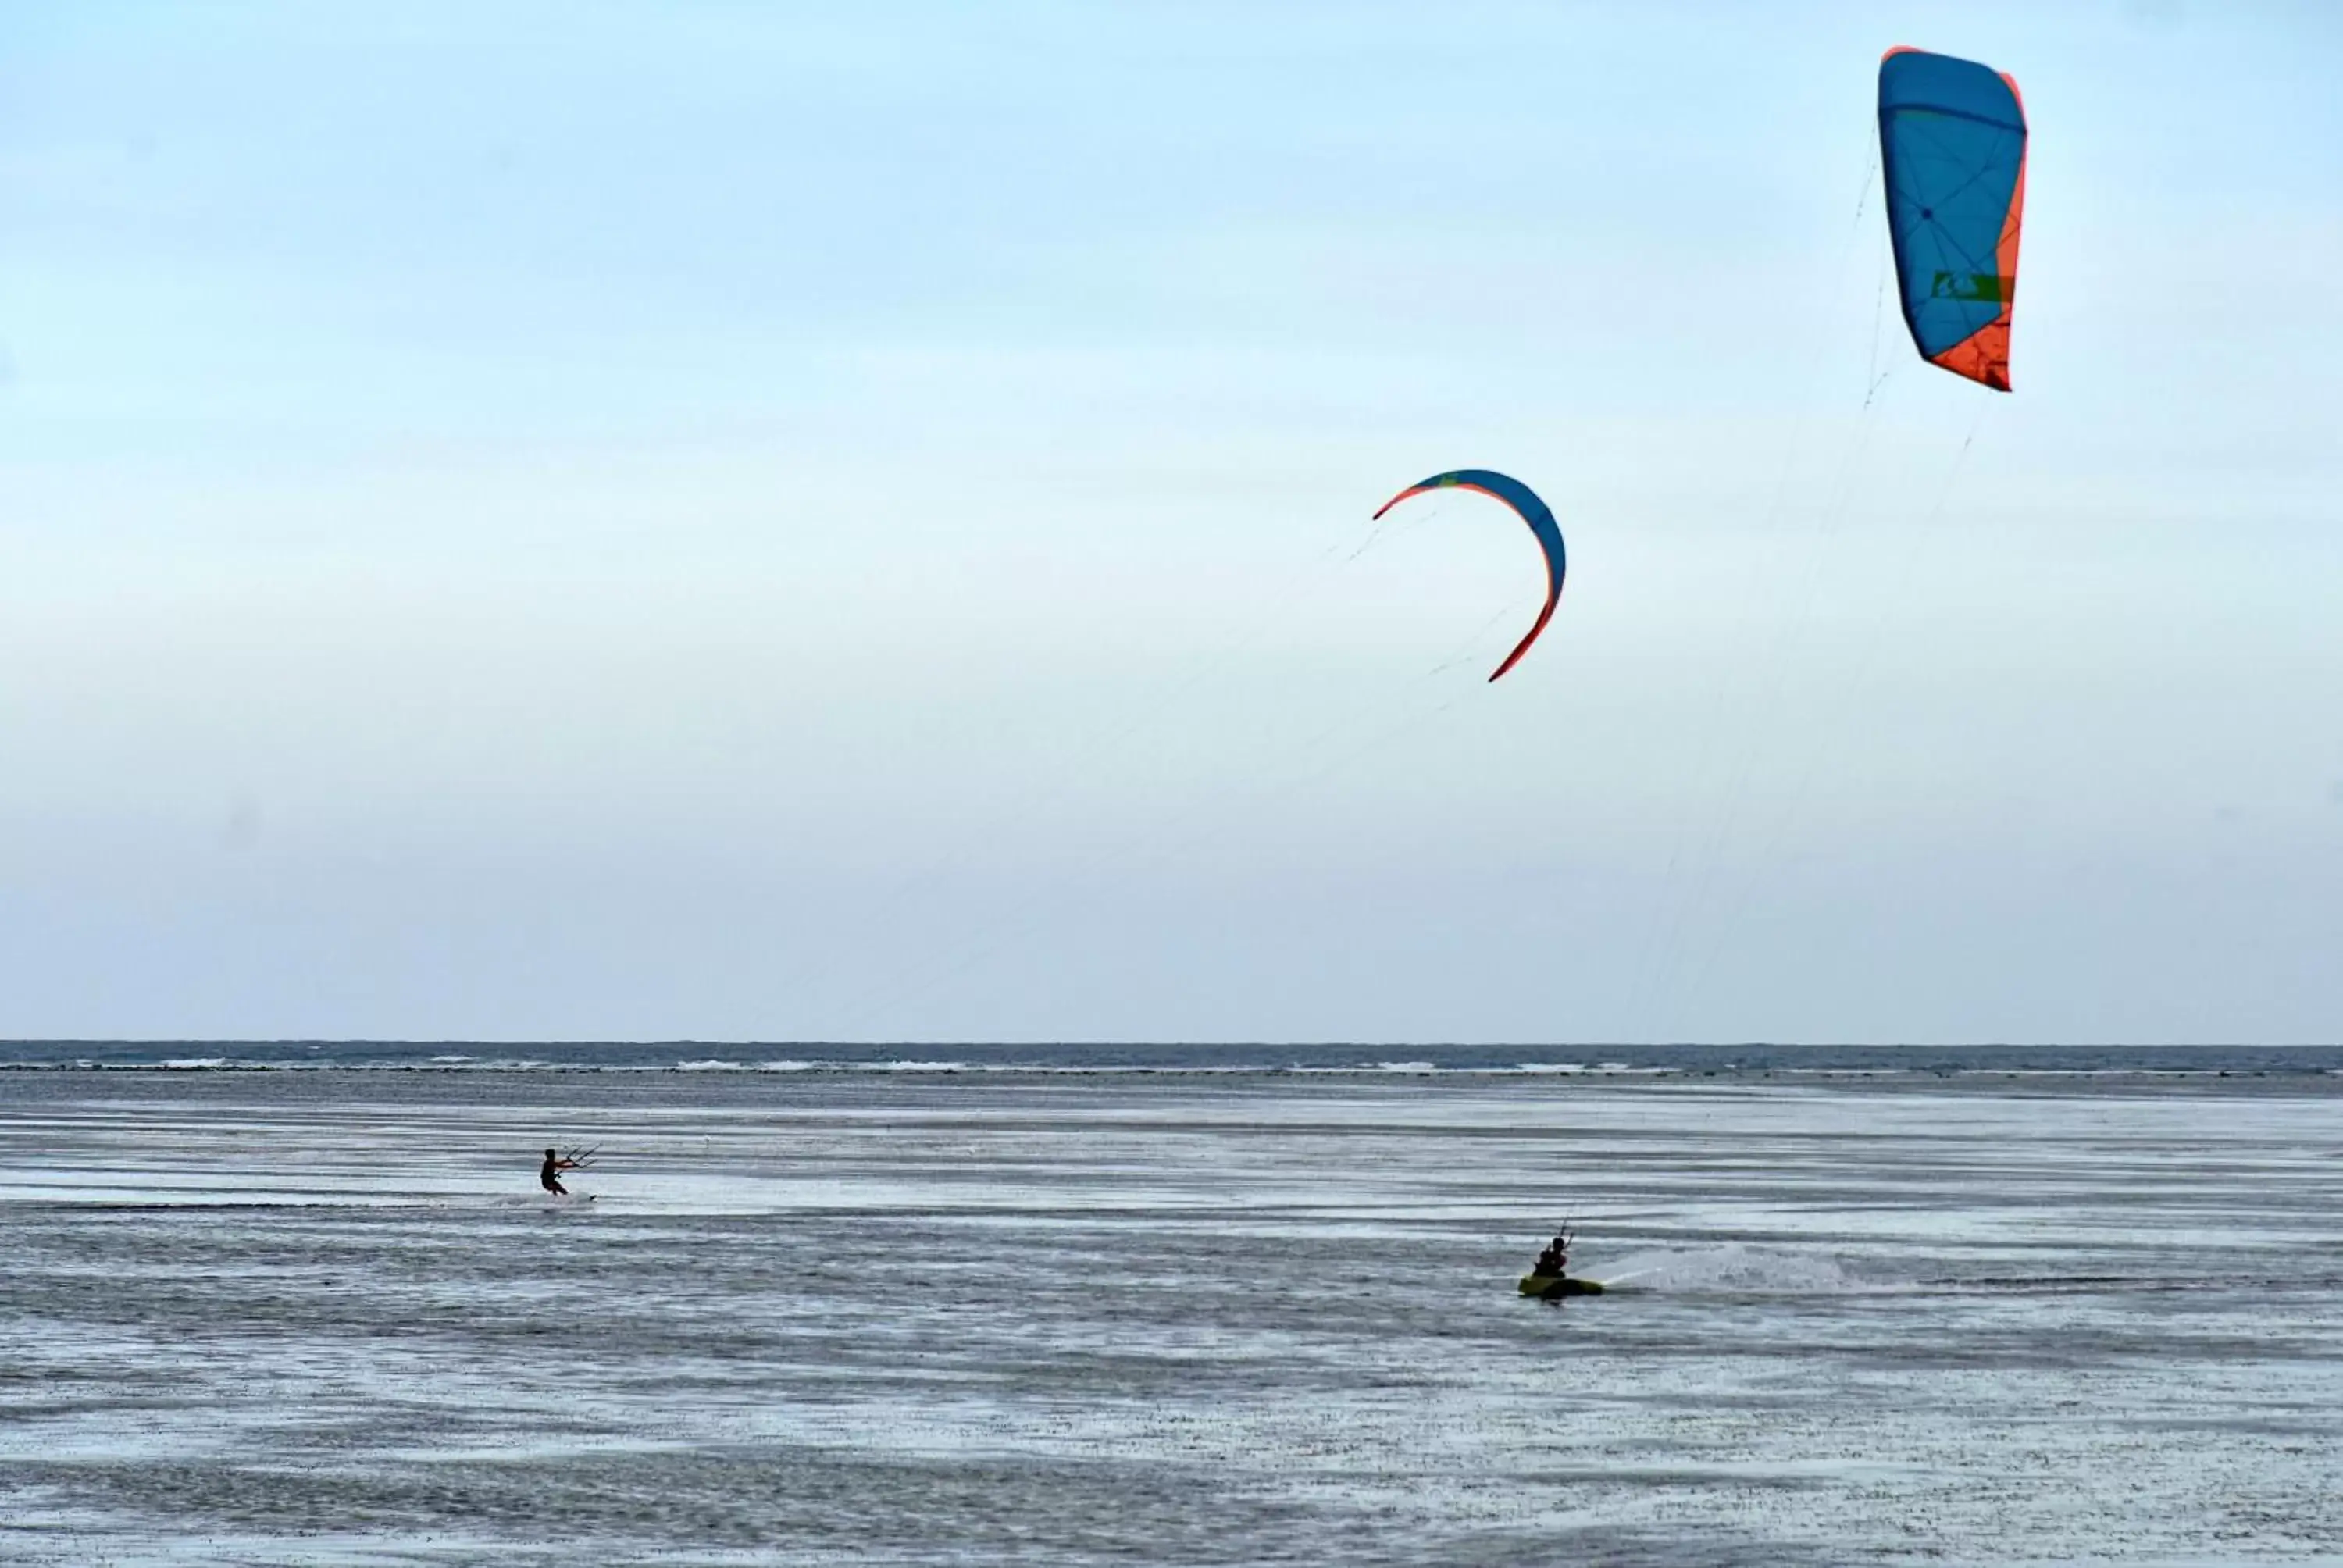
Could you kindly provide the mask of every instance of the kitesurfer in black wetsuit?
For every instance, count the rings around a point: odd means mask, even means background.
[[[1539,1255],[1534,1269],[1534,1274],[1561,1276],[1566,1273],[1568,1237],[1558,1233]]]
[[[555,1149],[548,1148],[545,1151],[540,1173],[540,1184],[548,1192],[557,1195],[568,1195],[568,1191],[558,1180],[558,1171],[579,1168],[577,1161],[561,1157]]]

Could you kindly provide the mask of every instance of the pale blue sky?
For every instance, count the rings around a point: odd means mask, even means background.
[[[2343,23],[2319,5],[1881,5],[11,6],[0,29],[0,1035],[1378,1040],[2337,1040],[2343,1030],[2343,342],[2330,275],[2343,246]],[[2019,77],[2035,129],[2010,397],[1915,364],[1887,298],[1871,120],[1875,58],[1896,42],[1981,58]],[[1406,482],[1459,465],[1503,467],[1542,489],[1572,542],[1572,583],[1547,639],[1501,684],[1482,682],[1536,609],[1534,550],[1509,517],[1470,500],[1421,501],[1362,555],[1373,508]]]

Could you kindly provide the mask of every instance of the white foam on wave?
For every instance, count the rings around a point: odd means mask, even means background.
[[[703,1059],[681,1061],[676,1064],[678,1070],[693,1071],[743,1071],[749,1070],[748,1065],[741,1061],[719,1059]]]
[[[1835,1256],[1800,1249],[1727,1243],[1713,1246],[1644,1250],[1586,1271],[1607,1287],[1686,1293],[1830,1294],[1868,1288]]]
[[[1590,1064],[1569,1062],[1522,1062],[1512,1068],[1465,1069],[1461,1070],[1486,1076],[1594,1075],[1609,1076],[1643,1076],[1674,1075],[1685,1070],[1673,1066],[1638,1066],[1625,1061],[1609,1060]]]
[[[205,1058],[184,1058],[166,1060],[158,1065],[167,1070],[202,1070],[221,1068],[226,1065],[227,1059],[224,1057],[208,1057]]]
[[[488,1206],[500,1210],[521,1209],[537,1209],[553,1211],[583,1213],[593,1212],[598,1195],[575,1192],[564,1195],[541,1192],[501,1194],[489,1201]]]

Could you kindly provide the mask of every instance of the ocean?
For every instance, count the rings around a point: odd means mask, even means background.
[[[14,1563],[2343,1563],[2343,1050],[2222,1048],[1660,1048],[164,1044],[0,1045],[0,1562]],[[1541,1304],[1514,1287],[1544,1238],[1571,1220],[1574,1271],[1610,1285],[1602,1297]],[[568,1203],[538,1192],[536,1162],[546,1144],[598,1150]]]

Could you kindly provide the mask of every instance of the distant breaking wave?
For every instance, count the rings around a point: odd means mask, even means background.
[[[1960,1075],[2025,1074],[2343,1075],[2343,1046],[2208,1046],[1678,1044],[1576,1048],[1527,1045],[1312,1044],[846,1044],[823,1042],[112,1041],[0,1041],[0,1070],[143,1070],[172,1071],[355,1069],[448,1072],[509,1071],[628,1071],[898,1073],[1249,1073],[1720,1077],[1813,1074]]]

